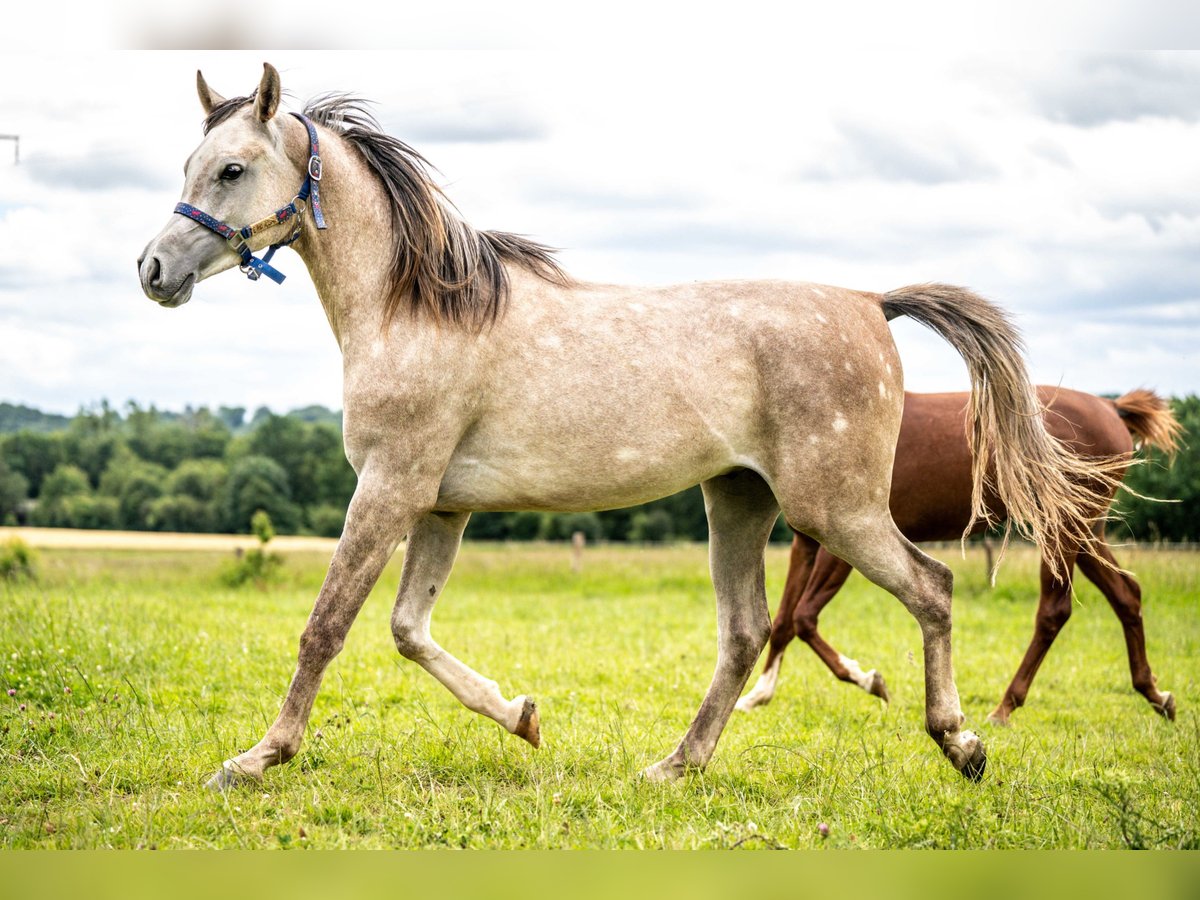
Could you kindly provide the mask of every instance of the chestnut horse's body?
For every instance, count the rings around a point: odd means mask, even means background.
[[[972,460],[964,427],[965,393],[907,394],[893,473],[890,508],[898,528],[913,542],[958,539],[970,521]],[[1005,724],[1012,712],[1023,704],[1036,672],[1058,633],[1071,614],[1071,573],[1074,565],[1101,590],[1124,627],[1133,685],[1162,716],[1175,718],[1174,695],[1158,690],[1147,659],[1141,612],[1141,589],[1131,574],[1120,571],[1100,529],[1098,541],[1089,546],[1065,546],[1062,552],[1062,574],[1056,576],[1043,559],[1040,598],[1033,641],[990,720]],[[817,632],[818,617],[847,579],[853,568],[805,535],[795,536],[784,593],[774,621],[765,668],[754,688],[738,702],[738,709],[748,710],[771,701],[784,651],[794,637],[805,641],[838,677],[886,700],[887,692],[883,676],[874,670],[864,672],[856,661],[840,654]],[[1047,429],[1078,455],[1131,458],[1135,441],[1174,451],[1179,426],[1164,401],[1149,391],[1135,390],[1114,401],[1075,391],[1044,386],[1039,388]],[[1002,502],[993,495],[986,499],[995,518],[1006,516]]]

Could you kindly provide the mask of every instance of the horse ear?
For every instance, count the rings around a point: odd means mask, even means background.
[[[268,63],[264,63],[264,72],[256,96],[255,112],[260,121],[265,123],[274,116],[279,106],[281,94],[280,77],[278,71]]]
[[[206,115],[210,115],[216,107],[225,102],[226,98],[211,89],[207,84],[200,70],[197,70],[196,77],[197,89],[201,105]]]

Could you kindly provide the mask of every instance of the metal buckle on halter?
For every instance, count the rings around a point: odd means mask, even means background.
[[[309,177],[318,182],[321,180],[322,172],[322,163],[320,157],[314,154],[310,156],[307,169]]]
[[[243,265],[238,268],[250,281],[257,281],[261,277],[261,273],[249,265]]]
[[[226,239],[230,246],[239,256],[244,258],[246,254],[251,253],[248,245],[240,230],[234,232]]]

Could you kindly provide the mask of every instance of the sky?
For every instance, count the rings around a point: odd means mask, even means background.
[[[1003,48],[1007,33],[996,22],[972,51],[922,51],[882,33],[854,48],[780,35],[770,22],[702,23],[667,45],[642,34],[622,43],[613,20],[563,22],[573,40],[548,40],[548,26],[463,29],[422,10],[398,49],[370,49],[382,37],[368,32],[356,49],[309,50],[315,35],[287,33],[265,49],[243,51],[115,49],[237,41],[220,4],[165,24],[127,14],[105,40],[55,54],[7,52],[0,58],[0,134],[20,134],[20,164],[13,163],[11,142],[0,141],[0,399],[67,414],[96,402],[290,408],[316,403],[341,407],[340,356],[301,260],[287,249],[275,257],[286,284],[250,283],[233,270],[201,283],[186,306],[167,311],[142,295],[135,258],[167,220],[182,188],[182,165],[201,138],[195,70],[225,96],[250,92],[268,59],[280,70],[290,109],[323,90],[349,91],[371,100],[383,127],[423,152],[465,219],[477,227],[519,232],[556,247],[566,270],[583,279],[646,285],[712,278],[790,278],[880,291],[933,279],[967,286],[1011,309],[1027,340],[1034,380],[1102,393],[1147,386],[1175,395],[1200,389],[1200,52],[1140,49],[1162,35],[1129,18],[1089,19],[1096,49]],[[938,338],[903,320],[892,323],[910,391],[965,390],[966,368]],[[349,45],[352,34],[333,27],[323,46]],[[72,28],[101,27],[84,15]]]

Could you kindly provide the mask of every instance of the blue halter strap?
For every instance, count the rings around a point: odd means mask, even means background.
[[[271,265],[270,261],[277,250],[294,242],[300,237],[302,216],[305,209],[310,208],[317,229],[327,228],[323,214],[319,192],[322,170],[318,139],[316,128],[309,118],[299,113],[291,113],[305,125],[310,141],[310,155],[307,163],[305,180],[293,200],[266,218],[240,228],[236,228],[187,203],[179,202],[173,212],[187,217],[220,235],[241,258],[240,270],[253,282],[264,275],[279,285],[286,277]],[[255,235],[284,222],[296,218],[295,228],[287,239],[270,245],[261,259],[253,255],[247,242]]]

